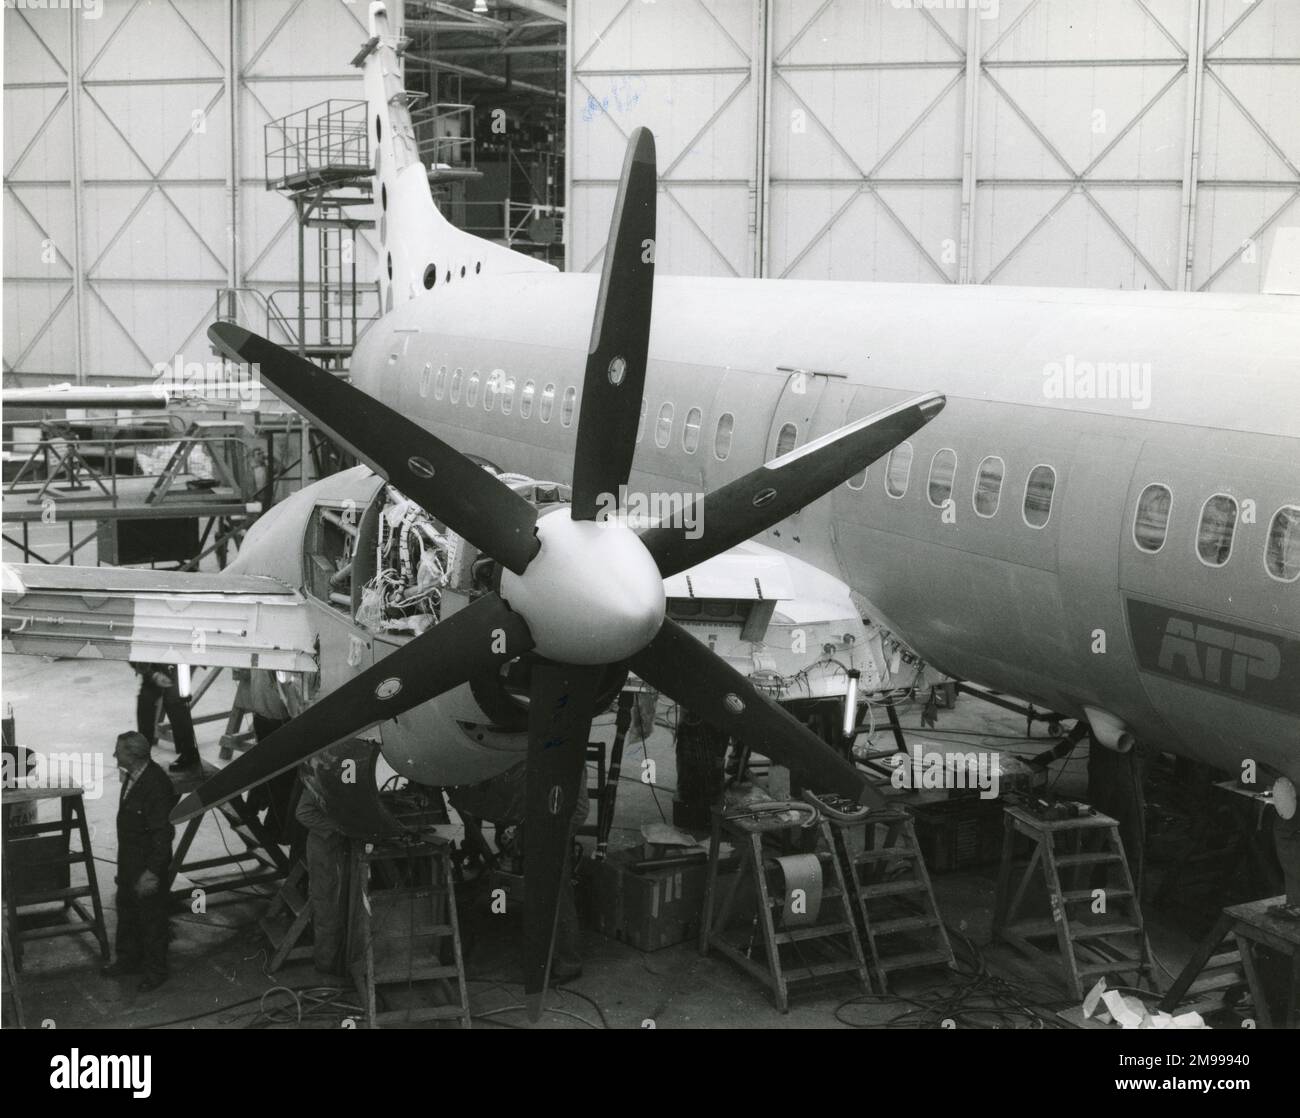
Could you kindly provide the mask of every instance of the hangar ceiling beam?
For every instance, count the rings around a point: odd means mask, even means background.
[[[552,2],[552,0],[499,0],[510,7],[526,11],[557,23],[567,23],[568,19],[566,9],[564,4]]]

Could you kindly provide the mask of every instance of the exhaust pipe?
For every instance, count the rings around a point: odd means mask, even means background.
[[[1099,744],[1120,754],[1127,754],[1133,749],[1136,739],[1123,722],[1110,713],[1091,706],[1085,706],[1084,710],[1086,718],[1094,738]]]

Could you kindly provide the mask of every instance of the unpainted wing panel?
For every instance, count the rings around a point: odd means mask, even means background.
[[[0,581],[3,600],[3,652],[10,653],[305,672],[317,671],[315,640],[305,599],[297,591],[273,579],[257,576],[137,570],[107,567],[68,567],[4,564]]]

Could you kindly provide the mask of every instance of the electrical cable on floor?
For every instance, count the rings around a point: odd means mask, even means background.
[[[524,1004],[520,1004],[498,1008],[471,1015],[471,1020],[481,1020],[504,1013],[516,1011],[524,1011],[528,1008]],[[543,1007],[542,1013],[551,1013],[571,1018],[580,1022],[592,1029],[600,1029],[601,1027],[578,1014],[554,1007]]]
[[[590,1004],[595,1011],[601,1023],[600,1027],[609,1030],[610,1026],[601,1006],[591,997],[565,985],[551,985],[550,991],[574,996]],[[523,985],[519,982],[511,979],[489,976],[467,976],[465,981],[470,982],[491,983],[497,986],[506,987]]]
[[[952,1027],[983,1028],[1063,1028],[1067,1026],[1041,1014],[1029,999],[1037,996],[1033,986],[992,974],[988,969],[978,945],[961,933],[948,926],[949,937],[954,942],[957,977],[916,995],[861,995],[842,1002],[834,1010],[835,1019],[856,1029],[907,1028],[918,1029]],[[859,1021],[845,1016],[845,1011],[854,1005],[911,1006],[885,1021]],[[1040,1008],[1047,1009],[1053,1004],[1068,1005],[1073,1003],[1053,987]]]

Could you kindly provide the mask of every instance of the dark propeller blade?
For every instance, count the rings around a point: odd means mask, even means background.
[[[532,666],[529,705],[529,733],[524,834],[524,873],[526,884],[524,930],[525,998],[530,1018],[537,1021],[546,985],[555,930],[562,875],[567,872],[570,829],[581,780],[585,779],[585,760],[596,689],[603,668],[539,661]]]
[[[229,322],[210,325],[208,337],[230,359],[257,367],[262,379],[280,396],[445,525],[517,574],[521,574],[539,547],[534,531],[537,514],[533,506],[489,473],[403,415],[342,380],[272,342]]]
[[[170,818],[176,823],[197,815],[292,767],[329,746],[364,729],[397,716],[482,672],[529,651],[534,643],[525,622],[494,594],[488,594],[428,630],[323,698],[218,773],[177,805]]]
[[[660,526],[647,529],[640,536],[665,578],[692,567],[764,531],[851,478],[915,432],[943,409],[945,398],[933,392],[856,421],[773,460],[696,501],[696,512],[681,516],[681,525],[691,525],[692,539],[684,526]]]
[[[571,517],[576,520],[595,520],[604,493],[617,500],[620,487],[626,484],[630,472],[643,397],[653,292],[656,215],[656,160],[653,134],[644,127],[636,129],[629,141],[609,233],[586,368],[576,444],[572,492]]]
[[[732,734],[759,752],[798,773],[818,793],[833,792],[869,806],[883,806],[883,799],[849,763],[799,721],[767,697],[705,645],[670,619],[666,621],[652,643],[629,659],[629,666],[639,677],[724,732]]]

